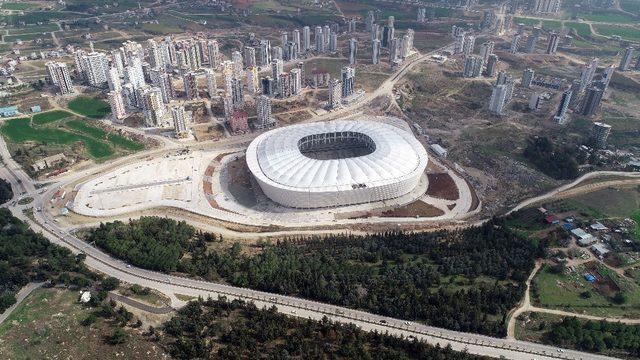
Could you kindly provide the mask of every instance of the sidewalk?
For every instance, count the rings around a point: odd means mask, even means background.
[[[30,293],[36,289],[41,287],[45,283],[42,282],[38,283],[30,283],[25,286],[17,293],[16,298],[16,303],[10,307],[5,310],[4,313],[0,314],[0,324],[4,322],[9,316],[24,300]]]

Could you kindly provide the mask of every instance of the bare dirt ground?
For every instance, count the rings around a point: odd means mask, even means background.
[[[78,293],[68,290],[43,288],[35,291],[19,306],[0,330],[2,337],[0,344],[0,357],[7,359],[29,358],[36,359],[114,359],[118,358],[131,359],[166,359],[170,357],[157,344],[146,340],[142,335],[143,329],[134,329],[128,328],[129,338],[125,344],[109,345],[104,339],[113,332],[114,327],[105,320],[101,319],[87,328],[79,323],[94,310],[80,305],[77,301]]]
[[[421,201],[416,201],[405,206],[382,212],[379,216],[386,217],[434,217],[443,215],[445,213],[443,211],[433,206],[428,204]]]
[[[195,138],[199,141],[207,141],[220,139],[225,136],[222,130],[218,124],[206,123],[203,123],[192,126],[192,130]]]
[[[461,78],[458,73],[461,67],[459,59],[442,67],[432,63],[426,63],[418,67],[396,86],[397,103],[410,120],[422,126],[430,141],[441,145],[449,150],[448,160],[461,166],[484,205],[481,215],[495,214],[524,198],[543,192],[560,184],[529,166],[521,155],[529,136],[552,129],[553,124],[543,115],[555,105],[552,100],[546,103],[546,107],[535,113],[527,113],[520,109],[532,90],[517,88],[506,117],[495,117],[488,113],[487,105],[491,92],[492,79],[483,78],[471,80]]]
[[[431,196],[448,200],[457,200],[459,196],[458,190],[453,180],[449,174],[443,173],[432,173],[428,175],[429,185],[427,190],[427,194]]]
[[[247,166],[246,163],[245,157],[243,156],[227,164],[226,168],[229,173],[229,189],[232,195],[238,202],[244,206],[249,207],[255,206],[258,203],[251,179],[251,175]]]

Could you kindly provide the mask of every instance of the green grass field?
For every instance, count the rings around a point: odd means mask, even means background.
[[[94,97],[83,96],[79,96],[69,102],[68,105],[69,109],[77,113],[81,114],[90,118],[99,119],[103,118],[111,112],[110,105],[106,102],[102,100],[98,99]]]
[[[183,30],[177,27],[174,27],[161,24],[142,24],[142,25],[141,29],[152,34],[161,35],[165,35],[174,33],[178,33],[182,31]]]
[[[534,19],[518,17],[514,17],[513,22],[514,24],[518,24],[520,23],[524,24],[528,26],[535,26],[539,25],[540,21],[539,19]]]
[[[595,212],[601,214],[601,217],[612,217],[625,218],[630,216],[635,211],[640,208],[640,192],[635,188],[607,188],[579,195],[565,200],[574,206],[579,210],[585,211],[590,209]]]
[[[565,22],[565,27],[571,28],[575,30],[576,33],[580,36],[584,38],[588,38],[592,36],[591,30],[588,24],[576,22]]]
[[[576,266],[576,270],[568,274],[556,274],[552,272],[549,266],[545,265],[536,276],[534,280],[539,296],[540,306],[551,308],[561,308],[572,311],[600,316],[607,315],[611,316],[640,317],[640,288],[635,283],[601,267],[600,271],[614,279],[620,286],[627,299],[626,303],[622,305],[615,305],[610,298],[600,293],[592,284],[585,280],[584,275],[587,270],[582,265]],[[587,290],[591,296],[587,298],[580,295]]]
[[[78,303],[78,291],[47,288],[39,288],[29,295],[0,326],[0,356],[4,359],[131,359],[158,359],[167,357],[157,343],[148,341],[144,337],[129,331],[129,340],[122,344],[114,345],[108,344],[105,340],[117,325],[103,319],[99,319],[89,327],[80,323],[96,309]]]
[[[59,27],[55,24],[45,24],[41,25],[31,26],[21,28],[7,29],[8,35],[16,35],[34,33],[39,33],[55,31],[59,30]]]
[[[560,30],[562,27],[562,22],[553,20],[543,20],[542,23],[543,28],[549,30]]]
[[[29,24],[48,23],[54,20],[62,20],[75,18],[79,18],[89,16],[85,14],[72,13],[56,11],[34,11],[32,12],[27,12],[23,15],[11,15],[2,17],[3,21],[4,21],[10,24],[17,25],[21,23]]]
[[[6,136],[11,141],[17,143],[23,143],[29,141],[39,142],[45,144],[51,143],[61,145],[70,145],[79,141],[83,142],[89,155],[96,159],[108,158],[114,154],[114,150],[107,144],[96,140],[90,137],[77,134],[56,128],[48,127],[42,127],[34,128],[29,123],[29,118],[19,118],[6,121],[0,128],[0,132]]]
[[[620,6],[621,6],[623,10],[640,15],[640,1],[638,0],[620,0]]]
[[[579,17],[589,21],[598,22],[617,24],[637,24],[639,20],[628,14],[623,13],[615,11],[603,11],[598,13],[588,14],[580,14]]]
[[[640,41],[640,29],[631,27],[627,27],[610,25],[595,25],[595,31],[599,34],[605,36],[612,36],[617,35],[624,39],[635,41]]]
[[[634,233],[636,239],[639,240],[640,240],[640,210],[637,210],[637,211],[633,213],[632,218],[636,223],[636,227]]]
[[[32,123],[38,125],[42,125],[53,122],[72,116],[72,114],[66,111],[60,110],[54,110],[37,114],[32,117]]]
[[[70,128],[98,140],[105,140],[109,142],[113,145],[127,150],[134,151],[142,150],[145,146],[138,142],[130,140],[117,134],[111,134],[100,128],[92,125],[85,121],[81,120],[70,120],[65,125]]]
[[[46,38],[51,39],[51,37],[50,33],[43,34],[41,33],[33,33],[31,34],[9,35],[4,35],[3,37],[3,41],[8,42],[13,42],[17,40],[28,41]]]
[[[283,5],[276,1],[272,0],[263,1],[257,2],[251,5],[250,8],[256,11],[288,11],[290,12],[298,10],[296,7]]]
[[[0,8],[8,10],[26,10],[32,8],[34,5],[30,3],[16,2],[8,2],[0,4]]]

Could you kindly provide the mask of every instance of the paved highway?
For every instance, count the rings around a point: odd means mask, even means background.
[[[231,299],[241,299],[254,302],[258,306],[276,306],[279,311],[296,317],[319,319],[326,316],[335,321],[354,324],[364,330],[386,332],[390,334],[415,337],[432,344],[449,345],[455,350],[493,357],[503,357],[511,359],[609,359],[606,357],[521,341],[494,338],[475,334],[452,331],[370,313],[298,298],[169,275],[133,267],[117,259],[86,243],[58,226],[50,214],[40,211],[34,211],[35,222],[25,216],[21,211],[30,205],[9,206],[14,215],[26,222],[36,231],[41,232],[52,242],[68,248],[77,253],[86,253],[86,263],[88,267],[131,284],[137,284],[157,290],[166,294],[179,294],[197,297],[212,297],[225,296]],[[6,165],[1,170],[15,189],[29,189],[28,195],[34,197],[34,209],[43,209],[46,202],[53,196],[58,187],[52,186],[41,194],[37,193],[31,181],[10,157],[4,157]],[[21,196],[16,194],[15,200]]]
[[[421,339],[431,344],[449,345],[455,350],[493,357],[503,357],[511,359],[609,359],[606,357],[521,341],[494,338],[475,334],[452,331],[328,304],[286,296],[163,274],[133,267],[100,251],[59,227],[50,214],[40,211],[51,198],[61,183],[59,182],[38,195],[34,183],[10,157],[4,142],[0,138],[0,152],[6,165],[0,169],[0,176],[5,177],[11,183],[15,193],[14,201],[23,196],[22,191],[34,198],[34,221],[26,217],[21,211],[33,205],[8,205],[15,216],[28,223],[35,231],[39,231],[52,242],[68,248],[77,253],[86,253],[86,264],[91,268],[125,282],[155,289],[166,294],[179,294],[197,297],[214,297],[223,296],[252,301],[258,306],[276,306],[278,311],[302,318],[322,319],[325,315],[335,321],[354,324],[366,331],[377,331]],[[124,159],[65,176],[62,183],[68,183],[150,154],[158,153],[168,149],[157,149]],[[426,58],[428,54],[410,60],[366,100],[374,99],[374,95],[388,92],[396,81],[412,67]],[[221,145],[230,147],[251,139],[240,136],[234,139],[220,140]],[[359,102],[337,113],[352,111],[365,102]],[[339,115],[334,112],[331,116]]]

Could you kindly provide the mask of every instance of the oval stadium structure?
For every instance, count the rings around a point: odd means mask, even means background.
[[[272,200],[284,206],[298,208],[317,208],[359,204],[396,198],[411,192],[417,185],[427,165],[428,157],[423,145],[409,132],[386,123],[362,120],[352,121],[340,120],[334,121],[294,125],[268,131],[252,141],[247,150],[246,159],[248,167],[265,194]]]

